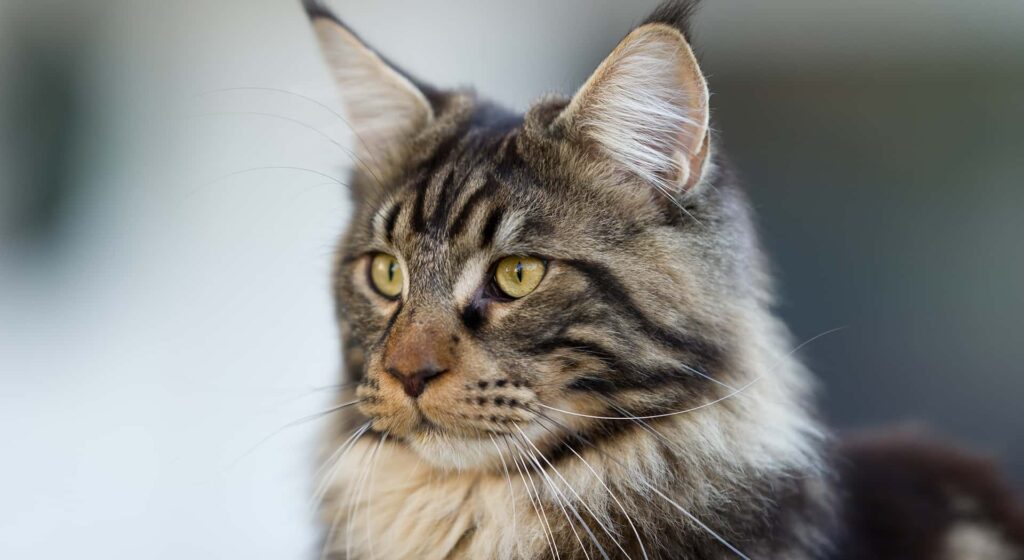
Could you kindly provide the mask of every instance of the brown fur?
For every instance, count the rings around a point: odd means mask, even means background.
[[[326,553],[345,558],[873,558],[891,549],[872,514],[872,484],[885,469],[872,451],[842,451],[836,471],[810,403],[811,381],[784,326],[772,313],[772,289],[743,195],[710,133],[707,87],[687,40],[689,3],[669,2],[629,34],[573,98],[544,98],[519,117],[464,92],[429,89],[395,68],[321,7],[309,11],[341,87],[360,146],[352,179],[355,213],[338,248],[334,283],[349,380],[359,405],[334,426],[321,475]],[[543,259],[546,273],[535,291],[517,300],[502,295],[491,281],[497,261],[513,254]],[[947,516],[890,550],[933,555],[990,533],[965,531],[955,542],[943,539],[954,518]],[[406,281],[398,299],[376,293],[367,270],[379,251],[398,258]],[[964,487],[989,525],[1012,514],[995,506],[991,486]],[[997,538],[1016,539],[1014,523],[997,525]],[[982,472],[970,461],[951,462],[959,474]],[[913,452],[894,472],[917,473]]]

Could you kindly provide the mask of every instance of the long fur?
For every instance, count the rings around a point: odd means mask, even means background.
[[[710,134],[707,86],[689,44],[692,2],[667,2],[624,40],[573,98],[545,97],[523,115],[512,114],[466,92],[428,89],[388,64],[320,5],[307,4],[331,62],[357,135],[373,138],[363,149],[387,164],[353,169],[356,210],[337,249],[334,289],[346,363],[341,401],[355,403],[335,417],[318,482],[326,557],[359,559],[724,558],[844,559],[927,558],[1017,560],[1024,546],[1023,515],[999,494],[995,473],[946,449],[909,444],[837,446],[813,408],[813,380],[798,358],[800,347],[774,313],[773,287],[744,195]],[[544,260],[544,277],[533,292],[517,300],[502,295],[491,279],[498,260],[516,254]],[[405,279],[399,298],[384,297],[374,287],[368,267],[378,252],[394,256]],[[921,497],[942,515],[915,516]],[[900,483],[917,484],[920,492],[900,492]]]

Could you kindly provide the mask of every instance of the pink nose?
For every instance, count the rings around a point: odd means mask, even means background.
[[[385,371],[401,383],[406,394],[413,398],[419,397],[426,388],[427,383],[448,371],[453,363],[452,349],[449,343],[449,336],[435,325],[413,324],[395,325],[392,336],[386,347]]]

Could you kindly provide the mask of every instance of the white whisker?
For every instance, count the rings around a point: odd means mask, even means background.
[[[357,404],[361,403],[364,399],[357,400],[348,402],[332,407],[325,411],[306,416],[290,422],[275,430],[263,438],[251,447],[243,454],[233,461],[232,466],[236,465],[251,454],[268,441],[284,431],[299,425],[315,420]]]
[[[586,467],[592,474],[597,482],[604,488],[623,514],[626,520],[633,532],[636,538],[642,554],[645,560],[649,558],[639,532],[627,510],[619,499],[612,491],[592,466],[567,442],[562,442]],[[540,413],[539,418],[554,421],[546,416]],[[555,435],[550,429],[544,427],[550,434]],[[607,532],[609,530],[602,525],[602,528]],[[616,545],[620,544],[616,540]],[[618,547],[622,550],[621,545]],[[537,424],[543,426],[542,424]]]
[[[352,124],[340,113],[324,103],[312,97],[296,92],[279,88],[252,86],[241,86],[204,91],[197,94],[201,96],[238,91],[264,91],[285,94],[301,99],[316,105],[322,108],[330,113],[340,121],[345,124],[372,159],[374,164],[380,167],[380,163],[372,151]],[[376,180],[379,185],[381,181],[361,159],[352,154]]]
[[[687,510],[666,495],[646,480],[640,477],[638,481],[667,501],[682,513],[689,519],[734,553],[744,560],[751,560],[745,555],[730,543],[697,518]],[[593,449],[605,455],[608,459],[617,463],[621,466],[625,466],[620,461],[604,452],[597,446],[578,434],[573,433],[574,437],[588,444]],[[550,421],[558,423],[557,421],[548,417]],[[567,429],[564,425],[562,429]]]
[[[527,449],[516,443],[517,447],[524,456],[529,457],[531,461],[537,468],[538,472],[542,475],[542,479],[551,491],[556,503],[562,511],[569,527],[577,541],[586,559],[590,560],[589,554],[569,516],[568,512],[566,508],[567,502],[563,494],[559,491],[534,455]],[[576,510],[570,506],[576,517],[580,520],[581,524],[585,525]]]
[[[335,533],[340,522],[345,509],[339,505],[330,525],[320,555],[320,560],[326,560],[333,542]],[[360,469],[363,469],[370,451],[368,448],[359,460]],[[350,493],[350,503],[354,498],[354,494]],[[347,551],[345,556],[349,556]],[[362,472],[361,470],[360,477]]]
[[[620,544],[613,533],[602,523],[601,518],[586,502],[558,470],[540,451],[528,437],[518,424],[514,424],[522,435],[522,439],[535,450],[535,455],[540,457],[562,481],[584,507],[591,514],[602,529],[612,540],[628,559],[629,555]],[[606,560],[610,560],[609,556],[594,534],[578,513],[574,510],[577,518],[599,551]]]
[[[373,459],[371,459],[369,479],[367,483],[367,490],[368,496],[365,508],[365,514],[367,541],[367,547],[370,552],[370,558],[374,560],[376,559],[373,536],[374,532],[371,521],[372,504],[374,495],[373,488],[373,482],[375,479],[376,470],[374,467],[376,456],[380,449],[385,445],[389,432],[385,432],[377,446],[377,450]]]
[[[750,560],[750,558],[741,552],[735,547],[675,501],[670,498],[662,492],[645,480],[641,478],[639,481],[679,510],[685,516],[717,540],[737,556],[744,560]]]
[[[493,435],[487,434],[499,455],[507,481],[508,481],[510,501],[512,506],[512,534],[518,534],[517,525],[517,519],[518,519],[516,503],[516,496],[513,487],[512,482],[508,468],[502,452],[494,439]]]
[[[333,479],[341,465],[341,461],[347,453],[355,444],[359,437],[363,435],[370,427],[373,421],[368,421],[358,427],[318,469],[314,476],[314,480],[320,481],[312,497],[311,509],[314,509],[320,505]]]
[[[538,493],[535,500],[531,488],[535,491],[536,487],[532,485],[532,477],[529,485],[522,467],[520,468],[520,461],[518,457],[513,454],[509,441],[510,436],[505,436],[505,443],[511,457],[523,481],[527,493],[535,510],[538,521],[541,525],[545,540],[553,556],[557,557],[558,554],[553,535],[546,523],[546,516],[543,512],[543,505],[540,501],[540,497]],[[524,459],[523,467],[526,467]]]

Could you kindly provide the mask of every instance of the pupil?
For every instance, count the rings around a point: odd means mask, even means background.
[[[519,282],[521,283],[523,278],[523,267],[521,262],[517,262],[516,266],[515,271],[518,281]]]
[[[394,280],[396,268],[397,263],[393,261],[389,263],[387,272],[388,274],[388,281],[390,282]]]

